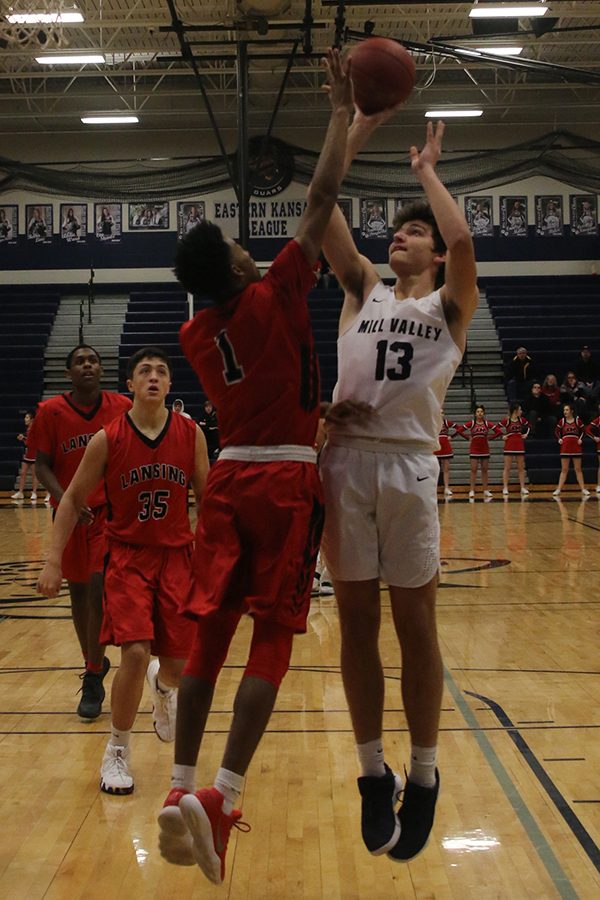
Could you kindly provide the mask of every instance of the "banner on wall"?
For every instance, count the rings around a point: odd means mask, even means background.
[[[25,206],[27,229],[27,238],[37,243],[51,243],[53,231],[53,208],[51,204],[37,203],[39,204],[29,204]]]
[[[169,203],[139,202],[139,203],[129,203],[129,226],[130,230],[142,230],[140,229],[154,230],[158,229],[165,230],[169,229]]]
[[[500,231],[502,235],[506,236],[527,237],[528,210],[528,201],[526,195],[520,195],[516,196],[500,196]]]
[[[87,239],[87,204],[60,203],[61,238],[69,243],[76,242],[85,242]]]
[[[178,237],[181,238],[191,230],[196,225],[206,218],[205,202],[200,200],[177,202],[177,225]]]
[[[595,195],[570,195],[570,213],[571,233],[578,236],[587,235],[596,235],[598,231],[597,206],[597,199]]]
[[[370,198],[360,199],[360,233],[363,238],[372,239],[383,239],[387,240],[389,236],[387,216],[387,204],[385,199]]]
[[[16,244],[18,237],[18,205],[5,205],[0,208],[0,243],[9,244]]]
[[[94,204],[94,211],[95,233],[97,239],[106,242],[120,242],[122,231],[122,208],[121,204],[112,203],[110,204]]]
[[[465,197],[464,202],[465,215],[471,234],[475,237],[480,237],[493,236],[493,200],[492,196],[476,196],[475,195]]]
[[[249,201],[249,238],[292,238],[296,233],[300,219],[307,205],[305,198],[296,200],[291,199],[285,200],[274,199]],[[239,208],[237,201],[214,201],[213,221],[221,227],[225,234],[232,236],[237,235],[238,231]]]
[[[535,202],[536,228],[536,233],[541,236],[549,236],[551,237],[562,236],[563,232],[563,213],[562,196],[558,195],[535,195]]]

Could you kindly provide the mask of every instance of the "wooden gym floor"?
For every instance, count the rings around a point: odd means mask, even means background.
[[[168,790],[173,748],[154,737],[147,697],[137,719],[132,747],[136,789],[131,797],[110,797],[98,791],[98,770],[109,728],[109,706],[97,722],[83,725],[75,716],[80,662],[65,593],[53,602],[35,595],[35,583],[50,531],[50,510],[0,499],[0,816],[0,896],[4,900],[150,898],[230,898],[234,900],[452,898],[463,900],[600,897],[600,651],[599,647],[600,495],[583,502],[571,488],[558,503],[544,490],[503,502],[497,489],[492,503],[466,503],[464,491],[440,506],[443,563],[439,599],[439,631],[447,671],[440,737],[441,792],[433,835],[425,852],[408,866],[370,856],[361,844],[354,746],[339,671],[339,635],[335,598],[314,599],[306,635],[297,639],[291,666],[268,730],[251,767],[242,805],[251,833],[233,833],[228,852],[226,881],[220,889],[210,885],[197,869],[170,867],[158,854],[156,815]],[[219,762],[231,713],[233,692],[244,666],[249,627],[244,621],[221,677],[198,769],[198,787],[211,782]],[[384,741],[388,761],[402,771],[409,745],[400,699],[400,662],[392,631],[387,594],[383,591],[382,647],[387,687]],[[119,651],[109,649],[114,671]]]

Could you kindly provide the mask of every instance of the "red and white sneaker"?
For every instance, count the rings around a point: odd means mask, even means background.
[[[233,810],[231,814],[225,814],[222,809],[224,797],[215,787],[208,789],[203,789],[193,794],[187,794],[180,799],[179,807],[184,821],[192,837],[195,861],[209,880],[213,883],[219,885],[223,882],[225,874],[225,856],[230,833],[233,826],[245,831],[251,830],[244,822],[239,824],[242,814],[240,810]]]
[[[179,807],[179,803],[182,797],[190,793],[186,790],[172,787],[158,816],[159,830],[159,848],[162,857],[174,865],[189,866],[195,865],[196,861],[193,849],[193,840],[184,821]]]

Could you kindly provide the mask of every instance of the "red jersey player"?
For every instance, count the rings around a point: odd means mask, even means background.
[[[444,485],[444,495],[448,498],[452,497],[453,493],[450,487],[450,461],[454,455],[451,440],[450,431],[455,428],[455,423],[447,419],[444,415],[444,411],[442,408],[442,424],[439,435],[439,449],[433,453],[438,459],[442,473]]]
[[[600,415],[599,415],[591,421],[585,429],[585,433],[594,441],[598,457],[598,471],[596,493],[600,493]],[[598,406],[598,411],[600,414],[600,403]]]
[[[44,401],[40,405],[31,430],[30,441],[36,461],[36,473],[51,495],[51,503],[55,510],[83,458],[87,444],[96,432],[118,415],[131,408],[131,401],[123,395],[101,390],[102,365],[100,355],[90,345],[78,345],[67,355],[66,372],[72,383],[72,390]],[[88,498],[80,513],[79,522],[65,548],[62,563],[62,571],[68,583],[73,621],[86,666],[82,684],[82,696],[76,713],[83,719],[94,719],[100,715],[104,696],[103,679],[110,666],[99,640],[102,617],[102,578],[105,550],[104,526],[106,515],[106,499],[103,485],[98,485]]]
[[[90,441],[82,461],[59,505],[48,559],[39,580],[38,591],[53,597],[61,586],[61,555],[90,492],[103,480],[108,500],[107,532],[108,548],[104,586],[104,618],[101,640],[121,647],[121,663],[113,681],[111,697],[112,726],[101,769],[101,790],[113,794],[129,794],[135,789],[130,767],[129,739],[147,676],[153,696],[155,730],[162,740],[173,740],[178,682],[193,638],[193,625],[179,613],[179,601],[190,591],[192,576],[192,535],[187,510],[188,488],[190,481],[198,500],[202,493],[208,468],[206,442],[200,428],[191,420],[167,410],[164,402],[171,385],[171,367],[167,356],[160,348],[145,347],[131,357],[128,368],[128,388],[134,395],[133,408],[100,430]],[[149,664],[151,652],[159,657]]]
[[[497,427],[486,419],[484,406],[480,403],[475,409],[475,414],[474,418],[461,425],[456,425],[456,433],[466,440],[470,440],[469,452],[470,456],[470,482],[469,499],[473,500],[475,496],[476,477],[478,468],[480,468],[484,500],[491,500],[493,495],[488,489],[488,474],[490,451],[489,440],[493,440],[499,436]]]
[[[521,404],[517,400],[509,403],[509,415],[499,422],[496,430],[502,437],[504,444],[503,493],[506,498],[509,494],[508,487],[512,462],[516,461],[518,475],[522,497],[526,497],[530,493],[525,485],[525,468],[524,464],[525,448],[525,441],[529,435],[530,429],[529,422],[523,417]]]
[[[161,853],[172,863],[197,862],[211,882],[222,883],[228,835],[241,814],[234,806],[242,790],[244,776],[268,722],[282,678],[288,668],[294,633],[305,632],[314,570],[323,520],[322,494],[314,447],[319,415],[319,376],[306,298],[314,283],[313,268],[340,186],[352,100],[351,80],[336,50],[328,52],[329,94],[333,109],[327,134],[296,236],[284,247],[263,279],[249,254],[208,221],[197,225],[178,245],[175,271],[185,290],[210,296],[215,305],[198,313],[181,331],[180,341],[208,397],[219,411],[221,452],[209,475],[196,534],[195,570],[198,577],[187,610],[198,617],[196,636],[180,689],[172,789],[159,816]],[[214,787],[194,794],[195,766],[217,678],[243,612],[253,615],[253,636],[247,666],[236,695],[232,725]]]
[[[575,415],[573,407],[566,403],[563,407],[563,416],[556,425],[555,434],[560,448],[561,470],[557,487],[553,493],[554,497],[558,498],[567,478],[570,462],[572,460],[576,478],[584,497],[589,496],[590,492],[585,487],[582,469],[582,444],[585,427],[583,421]]]

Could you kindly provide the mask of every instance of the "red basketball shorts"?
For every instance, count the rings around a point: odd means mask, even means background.
[[[248,462],[221,460],[211,470],[203,498],[197,527],[194,566],[195,583],[182,611],[193,618],[209,615],[219,610],[237,610],[278,623],[300,633],[305,632],[315,565],[322,531],[324,514],[322,490],[316,464],[294,461]]]
[[[100,642],[118,645],[135,641],[151,641],[151,654],[186,660],[193,639],[194,625],[179,613],[179,604],[190,592],[192,581],[192,544],[181,547],[134,546],[110,540],[104,582],[103,622]]]
[[[62,570],[64,578],[71,582],[78,583],[87,583],[93,574],[103,572],[106,549],[105,527],[107,508],[103,506],[93,508],[94,521],[88,525],[77,524],[63,552],[62,561]]]

